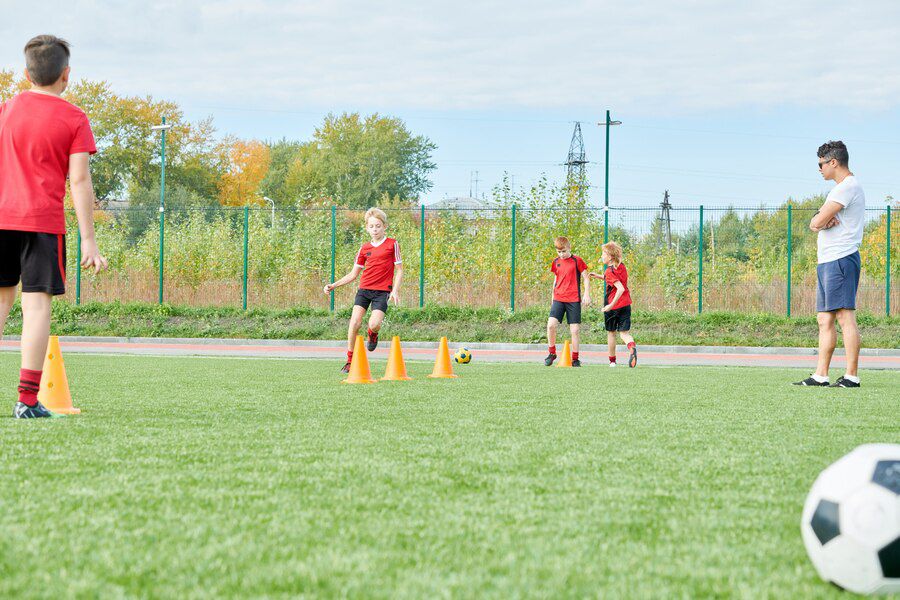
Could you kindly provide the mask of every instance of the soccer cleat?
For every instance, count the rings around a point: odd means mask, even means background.
[[[378,332],[373,332],[368,335],[367,348],[369,352],[373,351],[377,348],[378,342]]]
[[[555,360],[556,360],[557,356],[556,354],[548,354],[544,361],[545,366],[551,366]]]
[[[610,368],[615,368],[617,365],[618,364],[614,362],[612,362],[608,364]]]
[[[847,379],[842,376],[835,382],[828,387],[858,388],[860,387],[860,383]]]
[[[35,406],[31,407],[21,402],[17,402],[14,408],[14,418],[20,419],[43,418],[51,418],[56,416],[51,412],[38,401]]]
[[[636,345],[631,348],[628,364],[630,368],[634,368],[637,363],[637,356]]]
[[[818,387],[829,386],[829,381],[819,382],[811,376],[799,382],[794,382],[793,385]]]
[[[572,367],[580,367],[582,366],[580,360],[581,359],[573,359],[572,362]]]
[[[341,368],[341,372],[344,373],[350,373],[351,361],[347,361],[343,367]]]

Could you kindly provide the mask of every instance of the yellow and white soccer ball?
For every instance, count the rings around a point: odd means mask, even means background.
[[[472,352],[466,348],[460,348],[455,352],[454,357],[454,362],[461,364],[466,364],[470,362],[472,358]]]

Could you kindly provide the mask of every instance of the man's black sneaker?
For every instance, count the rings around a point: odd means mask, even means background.
[[[558,355],[550,353],[547,357],[546,357],[544,362],[545,366],[551,366],[556,359]]]
[[[829,386],[829,381],[820,382],[815,379],[811,376],[799,382],[794,382],[793,385],[804,386],[816,386],[820,387]]]
[[[379,333],[375,332],[368,335],[367,348],[369,352],[373,351],[377,348],[378,342],[378,334]]]
[[[637,356],[636,345],[631,348],[629,359],[629,367],[632,368],[636,367],[637,361]]]
[[[341,372],[344,373],[349,373],[351,365],[351,361],[347,361],[343,367],[341,368]]]
[[[860,383],[852,381],[842,376],[837,379],[835,383],[831,384],[830,387],[856,388],[860,388]]]
[[[572,366],[575,367],[580,367],[582,366],[580,360],[581,359],[573,359],[572,362]]]
[[[17,402],[14,409],[13,417],[19,419],[44,418],[51,418],[56,416],[51,412],[39,402],[35,406],[30,407],[22,402]]]

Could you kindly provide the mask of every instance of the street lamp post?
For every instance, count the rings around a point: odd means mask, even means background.
[[[274,229],[275,221],[275,201],[270,198],[266,196],[263,196],[264,201],[265,201],[271,204],[271,220],[272,226]]]
[[[609,164],[610,126],[621,125],[623,121],[613,121],[610,117],[610,111],[607,109],[605,122],[597,123],[601,126],[605,125],[606,130],[605,135],[605,174],[604,197],[604,243],[608,242],[608,223],[609,189]]]
[[[163,303],[164,252],[164,225],[165,203],[165,150],[166,132],[173,127],[171,124],[166,124],[166,119],[163,115],[161,125],[151,126],[151,131],[157,131],[161,132],[161,148],[160,152],[161,160],[161,183],[159,213],[160,236],[159,245],[159,267],[158,300],[159,304]]]

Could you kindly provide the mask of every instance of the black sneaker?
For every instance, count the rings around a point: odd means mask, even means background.
[[[829,386],[832,387],[855,388],[860,388],[860,383],[844,378],[846,377],[840,376],[837,381]]]
[[[377,348],[378,342],[378,332],[374,332],[368,335],[367,348],[369,352],[373,351]]]
[[[558,355],[550,353],[545,359],[544,362],[545,366],[551,366],[556,359]]]
[[[56,416],[51,412],[39,402],[35,406],[30,407],[22,402],[17,402],[14,409],[13,417],[19,419],[44,418],[51,418]]]
[[[580,360],[581,359],[573,359],[572,362],[572,366],[575,367],[580,367],[582,366]]]
[[[343,367],[341,368],[341,372],[344,373],[349,373],[351,365],[351,361],[347,361]]]
[[[829,381],[819,382],[811,376],[799,382],[794,382],[793,385],[804,386],[812,386],[825,387],[829,386]]]
[[[636,367],[637,361],[637,355],[636,346],[633,346],[631,349],[628,363],[630,368]]]

